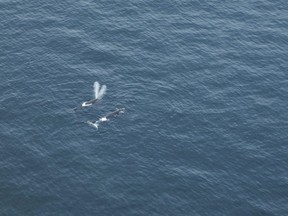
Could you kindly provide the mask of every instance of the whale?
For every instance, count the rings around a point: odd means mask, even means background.
[[[110,113],[109,113],[103,117],[101,118],[100,117],[100,122],[101,120],[102,119],[102,121],[107,121],[114,117],[118,116],[120,114],[125,112],[125,108],[116,108],[116,110]]]
[[[93,99],[91,99],[87,101],[83,102],[81,106],[84,107],[91,106],[97,102],[101,100],[106,92],[107,87],[105,86],[107,85],[102,85],[102,86],[96,81],[93,86],[94,88],[94,94],[95,98]]]
[[[84,102],[82,102],[81,106],[75,107],[73,110],[75,111],[82,108],[89,107],[98,102],[102,99],[105,94],[107,89],[106,85],[102,85],[102,86],[98,83],[100,82],[95,81],[93,86],[94,88],[94,98]]]
[[[98,129],[99,126],[101,122],[105,122],[108,121],[113,118],[125,112],[125,108],[116,108],[116,110],[105,115],[106,116],[100,117],[98,120],[94,121],[87,121],[88,124]]]
[[[88,101],[83,102],[81,105],[82,107],[86,107],[91,106],[96,103],[101,99],[97,98],[94,98],[96,99],[92,99]]]

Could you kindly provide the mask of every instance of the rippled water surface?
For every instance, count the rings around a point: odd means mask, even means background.
[[[130,0],[126,1],[108,0],[50,1],[0,0],[0,93],[0,216],[101,215],[146,215],[241,216],[288,215],[288,149],[287,144],[288,46],[288,2],[283,1],[196,1],[178,0],[156,1]],[[107,85],[107,92],[102,101],[95,106],[72,113],[72,108],[93,97],[93,84],[95,80]],[[98,130],[86,124],[86,120],[96,120],[116,108],[125,107],[127,112],[106,123],[101,124]]]

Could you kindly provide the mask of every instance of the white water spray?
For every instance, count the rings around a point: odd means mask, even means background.
[[[105,86],[107,85],[103,85],[101,86],[97,81],[95,82],[94,83],[94,89],[95,99],[99,99],[98,100],[102,99],[106,92],[107,87]]]

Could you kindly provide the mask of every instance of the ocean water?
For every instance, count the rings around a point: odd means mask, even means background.
[[[146,0],[104,0],[54,1],[0,0],[0,155],[0,216],[72,216],[76,215],[123,216],[133,215],[146,216],[215,216],[281,216],[288,215],[288,99],[288,62],[288,2],[283,0],[229,1]],[[71,109],[92,98],[94,80],[107,85],[107,93],[101,102],[94,106],[72,113]],[[124,106],[127,112],[102,125],[97,131],[84,122],[94,120],[116,109]]]

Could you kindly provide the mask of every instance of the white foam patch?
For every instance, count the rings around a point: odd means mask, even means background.
[[[103,117],[99,119],[101,120],[99,121],[104,122],[109,120],[105,117]]]

